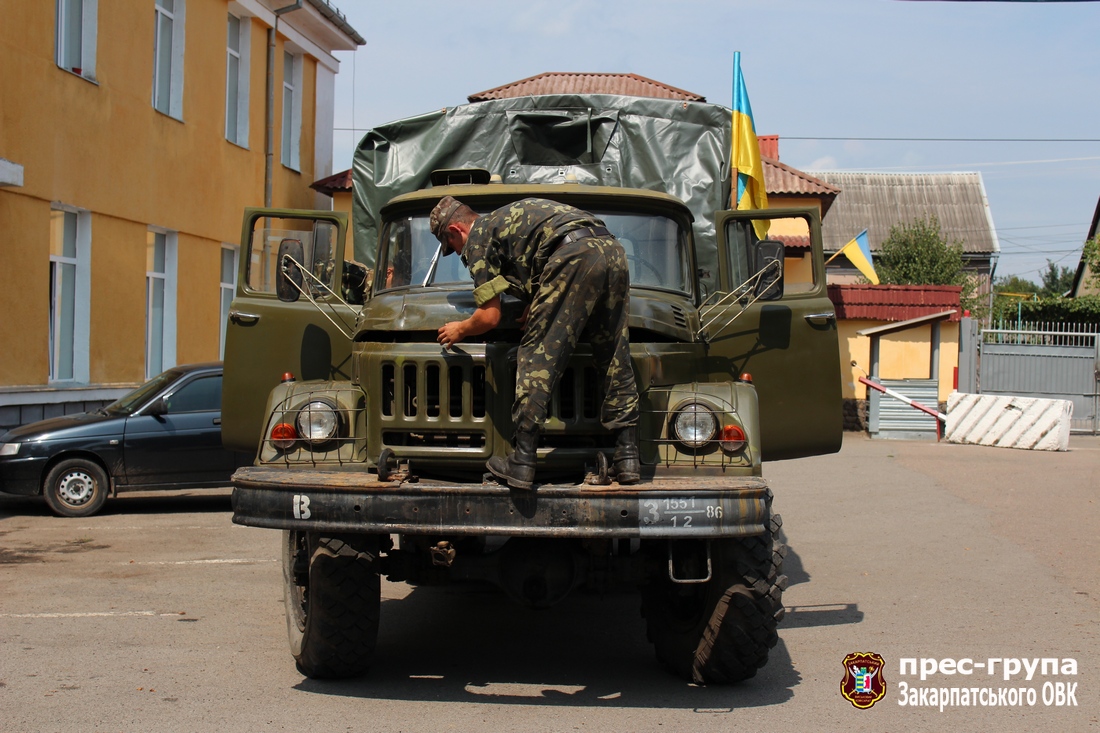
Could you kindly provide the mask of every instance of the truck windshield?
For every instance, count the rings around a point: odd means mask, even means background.
[[[690,261],[686,237],[674,220],[660,215],[614,212],[593,212],[623,244],[629,264],[632,287],[663,289],[691,295]],[[427,214],[391,220],[386,226],[385,247],[375,286],[377,292],[413,286],[436,286],[472,284],[469,274],[457,256],[439,257],[439,244],[429,230]]]

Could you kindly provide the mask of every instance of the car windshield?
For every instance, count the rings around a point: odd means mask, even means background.
[[[152,397],[163,389],[177,380],[182,376],[182,372],[175,370],[168,370],[158,375],[133,391],[107,406],[104,410],[108,415],[130,415],[142,406]]]
[[[632,287],[653,288],[691,294],[690,262],[686,237],[674,220],[664,216],[650,214],[594,211],[621,243],[626,253]],[[417,215],[391,220],[387,225],[384,237],[385,249],[375,286],[377,291],[417,286],[438,286],[472,284],[471,277],[458,256],[440,257],[438,242],[430,232],[427,215]]]

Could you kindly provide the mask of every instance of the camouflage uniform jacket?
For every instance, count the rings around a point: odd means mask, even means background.
[[[603,225],[602,221],[577,208],[549,200],[530,198],[509,204],[477,219],[472,225],[462,256],[475,285],[474,295],[476,304],[480,306],[497,296],[506,292],[529,304],[533,299],[548,258],[563,236],[573,229]]]

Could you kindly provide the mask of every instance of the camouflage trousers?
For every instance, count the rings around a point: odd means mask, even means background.
[[[550,398],[582,336],[591,345],[599,374],[603,374],[603,401],[599,418],[606,429],[613,430],[638,424],[639,398],[629,353],[628,320],[629,270],[623,247],[611,236],[584,239],[560,246],[549,258],[532,301],[525,330],[518,353],[516,395],[512,411],[513,423],[517,430],[529,430],[542,425],[546,420]]]

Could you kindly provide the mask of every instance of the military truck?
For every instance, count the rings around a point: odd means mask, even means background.
[[[313,679],[355,676],[369,669],[379,633],[380,577],[416,584],[491,582],[517,603],[549,608],[577,589],[637,591],[657,659],[672,672],[698,684],[737,682],[753,677],[776,642],[784,586],[780,524],[762,462],[836,451],[842,434],[839,359],[834,309],[826,295],[818,208],[728,211],[730,111],[715,105],[596,95],[532,97],[464,105],[374,129],[360,143],[354,164],[354,256],[344,256],[349,219],[342,212],[250,209],[244,215],[238,283],[227,332],[222,440],[235,449],[256,449],[256,462],[233,476],[233,522],[282,530],[283,581],[291,651],[300,671]],[[467,317],[475,308],[470,277],[457,257],[443,257],[427,226],[430,209],[448,193],[483,213],[524,197],[541,197],[573,205],[599,216],[622,243],[631,266],[630,341],[643,410],[639,431],[643,482],[621,487],[607,473],[614,440],[598,421],[601,383],[588,345],[580,343],[555,393],[540,440],[535,492],[511,490],[485,473],[485,461],[510,450],[512,405],[523,302],[504,297],[502,323],[486,335],[444,350],[435,340],[440,325]]]

